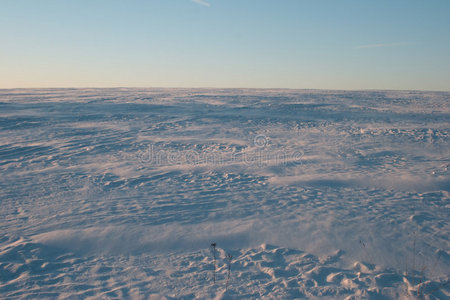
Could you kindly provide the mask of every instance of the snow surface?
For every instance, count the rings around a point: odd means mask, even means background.
[[[441,92],[265,90],[239,89],[29,89],[25,90],[0,90],[0,229],[0,298],[98,298],[169,299],[250,298],[289,299],[296,298],[325,299],[445,299],[450,297],[449,199],[450,185],[450,93]],[[216,251],[209,246],[217,242]]]

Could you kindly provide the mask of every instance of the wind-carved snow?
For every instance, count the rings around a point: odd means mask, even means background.
[[[449,297],[449,238],[450,94],[442,92],[404,92],[382,91],[354,92],[278,90],[137,89],[40,89],[38,90],[0,90],[0,226],[3,233],[0,239],[0,298],[66,297],[119,298],[274,298],[281,299],[303,298],[444,299]],[[216,261],[209,247],[216,242]]]

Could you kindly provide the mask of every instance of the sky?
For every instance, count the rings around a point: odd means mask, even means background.
[[[450,91],[450,0],[444,0],[225,0],[0,0],[0,88],[63,87],[186,87],[336,89],[343,90],[376,89],[424,90]]]

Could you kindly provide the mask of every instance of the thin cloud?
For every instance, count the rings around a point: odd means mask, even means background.
[[[210,3],[207,2],[202,0],[190,0],[195,3],[206,7],[210,7]]]
[[[415,43],[407,42],[398,42],[396,43],[387,43],[373,44],[369,44],[356,46],[356,49],[362,49],[379,48],[390,47],[407,46],[412,45]]]

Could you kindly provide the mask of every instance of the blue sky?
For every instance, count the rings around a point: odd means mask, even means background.
[[[0,0],[0,88],[28,87],[227,87],[343,89],[387,89],[450,90],[450,0],[341,0],[272,0],[94,0]]]

